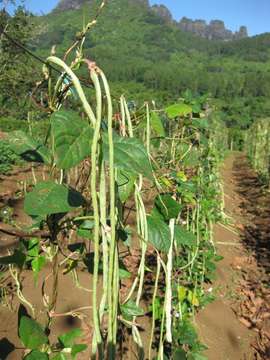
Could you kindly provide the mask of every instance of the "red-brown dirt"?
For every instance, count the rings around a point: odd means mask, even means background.
[[[209,348],[205,354],[209,360],[239,360],[270,359],[269,347],[270,323],[269,319],[270,301],[270,292],[267,285],[269,281],[269,272],[268,274],[270,254],[269,239],[269,224],[270,196],[259,182],[256,173],[251,170],[246,158],[242,153],[234,153],[227,158],[222,169],[222,173],[225,201],[225,213],[229,220],[230,226],[216,225],[214,231],[214,237],[218,252],[224,258],[218,265],[216,282],[213,286],[218,289],[216,301],[208,306],[198,314],[196,321],[202,340]]]
[[[270,195],[260,183],[255,173],[251,170],[243,154],[238,153],[228,156],[222,169],[222,176],[225,195],[225,212],[230,224],[226,225],[216,225],[214,229],[214,237],[218,253],[225,258],[218,264],[217,279],[213,287],[217,293],[217,300],[209,305],[196,316],[196,323],[201,339],[209,348],[205,353],[209,360],[239,360],[270,359],[269,350],[270,328],[270,315],[269,264],[270,253],[269,236]],[[23,351],[17,335],[17,317],[18,303],[14,298],[9,299],[6,307],[0,306],[0,359],[11,360],[17,360],[21,359]],[[31,169],[15,169],[10,176],[5,176],[0,179],[0,208],[4,203],[13,206],[16,222],[21,226],[29,224],[29,219],[23,212],[21,199],[16,199],[15,193],[23,186],[21,182],[27,178],[31,181]],[[86,305],[91,306],[91,294],[75,287],[71,276],[60,274],[60,286],[56,312],[60,314]],[[91,329],[85,324],[91,324],[91,309],[82,310],[85,315],[85,321],[77,320],[69,316],[56,318],[53,331],[57,335],[73,327],[81,326],[84,331],[84,340],[91,342]],[[34,286],[32,275],[26,271],[23,275],[23,289],[25,297],[36,304],[38,316],[42,320],[42,300],[40,296],[40,290],[42,279],[50,273],[47,267],[41,275],[37,287]],[[0,232],[0,254],[4,254],[10,246],[16,246],[16,242],[13,237]],[[91,279],[87,272],[79,272],[80,284],[87,288],[91,288]],[[88,354],[83,354],[80,359],[84,360],[89,358]],[[147,324],[143,324],[146,330],[143,339],[147,338]],[[132,355],[126,355],[122,359],[133,359]],[[133,220],[131,215],[129,222]]]

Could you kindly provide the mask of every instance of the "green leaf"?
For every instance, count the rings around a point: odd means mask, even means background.
[[[186,298],[187,292],[188,291],[186,287],[182,286],[179,286],[178,289],[178,300],[181,304]]]
[[[63,169],[69,169],[78,164],[88,156],[90,155],[93,135],[93,130],[90,126],[87,121],[82,119],[75,111],[61,111],[53,114],[52,117],[52,133],[54,137],[55,151],[55,159],[57,167]]]
[[[189,355],[188,356],[187,360],[207,360],[209,359],[205,356],[199,353],[193,352]]]
[[[190,247],[196,244],[197,238],[196,240],[196,235],[195,235],[191,232],[186,230],[186,229],[179,225],[176,225],[175,228],[174,237],[175,235],[175,241],[178,247],[179,246],[190,246]]]
[[[164,194],[164,195],[157,196],[156,201],[155,199],[155,204],[158,209],[164,217],[166,220],[175,219],[177,218],[182,209],[182,205],[172,198],[172,196],[168,194]]]
[[[45,353],[43,353],[37,350],[34,350],[25,357],[24,356],[23,360],[48,360],[49,358],[47,354]]]
[[[148,230],[148,234],[149,240],[158,251],[161,251],[167,253],[169,252],[171,242],[170,235],[170,231],[168,226],[164,221],[157,217],[149,215],[147,218]]]
[[[152,111],[151,114],[150,122],[153,129],[157,135],[161,137],[165,137],[165,131],[161,120],[157,112]]]
[[[205,118],[201,119],[193,119],[192,121],[192,125],[197,128],[202,129],[208,129],[209,127],[209,123],[207,119]]]
[[[119,170],[117,173],[117,178],[118,192],[120,200],[123,203],[125,203],[129,197],[134,187],[135,179],[136,181],[136,177],[135,175],[123,170]]]
[[[62,335],[58,337],[59,341],[64,348],[71,348],[73,345],[76,338],[80,337],[82,333],[81,329],[77,328],[73,329],[67,333]]]
[[[79,226],[77,230],[77,235],[83,238],[90,240],[92,239],[93,235],[92,229],[94,228],[94,221],[90,220],[85,220],[87,221],[83,221]]]
[[[145,312],[144,311],[142,308],[138,307],[134,301],[133,300],[129,300],[128,302],[120,306],[121,314],[122,312],[123,317],[129,319],[133,317],[134,316],[143,316]]]
[[[122,279],[130,278],[131,277],[131,273],[126,269],[124,264],[121,262],[120,261],[119,268],[119,278]]]
[[[170,106],[165,109],[166,112],[168,117],[171,119],[173,119],[179,116],[185,116],[191,113],[192,113],[192,107],[189,106],[183,103],[178,103],[180,104],[175,104]]]
[[[201,105],[198,103],[196,103],[192,105],[192,111],[194,114],[198,114],[200,113],[202,109],[201,110]]]
[[[177,349],[173,355],[173,360],[187,360],[186,352],[182,349]]]
[[[50,360],[67,360],[67,359],[64,353],[60,352],[62,353],[59,353]]]
[[[114,134],[114,161],[117,168],[125,170],[135,175],[140,174],[152,180],[153,180],[152,170],[150,162],[145,148],[142,142],[135,138],[120,137]],[[103,135],[103,152],[104,158],[107,162],[109,159],[109,152],[108,137],[105,135]]]
[[[25,198],[24,208],[26,213],[33,216],[57,214],[60,213],[65,213],[72,210],[77,207],[81,206],[84,202],[82,195],[76,191],[63,185],[57,184],[52,181],[48,181],[46,182],[41,182],[36,185],[33,191],[27,194]]]
[[[32,319],[25,316],[21,316],[23,317],[20,319],[19,332],[19,336],[22,342],[27,349],[37,349],[42,345],[48,343],[48,339],[43,330],[40,324],[35,321]]]
[[[26,260],[26,255],[22,252],[19,250],[15,249],[13,255],[2,257],[0,257],[0,264],[3,265],[7,265],[12,264],[16,265],[20,268],[22,268]]]
[[[183,161],[183,164],[188,167],[193,167],[198,165],[200,160],[199,157],[200,154],[199,154],[198,150],[197,150],[193,148],[185,157],[182,161]]]
[[[34,276],[36,282],[39,273],[45,265],[46,264],[46,260],[45,256],[39,256],[32,260],[31,265],[32,269],[34,273]]]
[[[26,247],[27,245],[27,254],[29,258],[38,256],[40,247],[39,244],[39,239],[37,238],[33,238],[28,241],[25,241]]]
[[[9,142],[12,150],[16,153],[20,155],[29,155],[29,160],[32,161],[43,162],[50,165],[51,159],[49,150],[44,145],[40,144],[28,135],[22,130],[17,130],[9,133]]]
[[[75,359],[77,354],[81,352],[86,350],[87,349],[87,345],[85,344],[76,344],[72,346],[71,355],[72,359]]]

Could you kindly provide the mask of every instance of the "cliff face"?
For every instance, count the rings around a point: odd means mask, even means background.
[[[167,7],[163,5],[153,5],[151,8],[152,11],[161,17],[167,22],[169,23],[173,22],[173,18],[171,13]]]
[[[85,0],[60,0],[56,8],[56,10],[61,10],[61,11],[65,10],[78,9],[82,7],[87,1]]]
[[[177,25],[184,31],[191,32],[195,34],[211,40],[222,40],[226,41],[231,40],[236,40],[248,37],[247,27],[241,25],[240,30],[234,33],[230,30],[226,29],[224,22],[220,20],[213,20],[208,24],[203,20],[194,20],[184,17],[183,17]]]
[[[135,3],[148,8],[153,12],[159,16],[167,23],[175,24],[182,30],[187,32],[191,32],[197,35],[210,40],[221,40],[223,41],[236,40],[248,37],[247,27],[241,25],[240,30],[234,33],[226,28],[224,22],[220,20],[212,20],[209,24],[204,20],[194,20],[184,17],[178,22],[174,21],[171,13],[167,7],[163,5],[154,5],[151,7],[148,0],[125,0],[131,3]],[[96,3],[97,0],[60,0],[55,10],[58,11],[70,10],[74,9],[75,10],[81,8],[85,4],[91,5],[91,3]],[[114,2],[111,0],[111,5]]]

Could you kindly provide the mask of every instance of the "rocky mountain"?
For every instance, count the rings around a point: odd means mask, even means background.
[[[55,9],[55,11],[72,10],[72,9],[76,10],[81,8],[84,5],[92,5],[90,4],[94,2],[94,0],[60,0],[58,4]],[[150,6],[148,0],[128,0],[131,2],[135,2],[145,6]]]
[[[171,13],[168,8],[164,5],[153,5],[151,8],[151,10],[165,20],[165,22],[170,23],[174,22],[173,21],[173,18]]]
[[[242,39],[248,37],[248,32],[245,26],[240,27],[239,31],[235,32],[228,30],[225,26],[224,22],[220,20],[212,20],[209,24],[204,20],[194,20],[184,17],[178,22],[174,20],[172,15],[169,9],[164,5],[156,5],[150,6],[149,0],[128,0],[129,3],[139,5],[149,9],[152,12],[160,17],[165,23],[170,24],[174,24],[183,31],[192,33],[201,37],[205,38],[209,40],[220,40],[225,41]],[[79,9],[85,4],[90,5],[96,1],[94,0],[60,0],[54,11],[75,10]],[[110,0],[110,4],[114,2],[114,0]]]
[[[197,20],[193,20],[186,17],[183,17],[178,24],[178,25],[183,31],[190,32],[210,40],[223,40],[225,41],[242,39],[248,37],[248,32],[246,26],[241,26],[239,30],[235,33],[230,30],[226,29],[224,22],[220,20],[212,20],[209,24],[204,20],[199,19]]]

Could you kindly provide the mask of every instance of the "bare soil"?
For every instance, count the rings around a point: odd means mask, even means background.
[[[229,225],[216,225],[214,231],[214,237],[218,253],[225,258],[218,264],[217,273],[217,279],[213,287],[217,289],[217,299],[198,314],[196,321],[202,340],[209,348],[205,353],[209,360],[239,360],[270,359],[269,347],[270,333],[270,312],[269,268],[270,250],[269,242],[270,206],[270,195],[258,180],[258,176],[251,170],[246,158],[242,153],[234,153],[227,158],[222,169],[222,173],[225,201],[225,212],[229,220]]]
[[[218,264],[217,278],[213,287],[217,294],[217,300],[201,311],[196,317],[196,323],[201,339],[209,348],[205,353],[209,360],[239,360],[270,359],[270,291],[269,287],[270,257],[269,227],[270,207],[270,193],[263,187],[255,173],[251,170],[244,155],[240,153],[234,153],[227,158],[222,169],[222,175],[225,194],[225,211],[229,225],[216,225],[214,229],[214,237],[218,253],[225,258]],[[18,360],[22,358],[23,350],[17,334],[17,313],[19,305],[15,297],[10,296],[6,305],[0,307],[0,360]],[[29,225],[30,219],[23,213],[23,204],[20,194],[26,178],[30,183],[32,176],[30,167],[25,169],[14,169],[10,175],[0,177],[0,207],[6,205],[13,207],[16,223],[21,227]],[[91,293],[74,287],[74,283],[70,275],[60,274],[59,285],[59,292],[56,313],[60,314],[91,304]],[[60,316],[55,318],[53,333],[60,334],[74,327],[81,327],[83,331],[83,341],[90,343],[92,337],[91,326],[91,309],[85,309],[83,321],[70,316]],[[25,270],[23,274],[23,291],[26,298],[36,305],[38,318],[42,320],[44,316],[41,310],[43,306],[40,294],[42,280],[49,275],[49,268],[45,268],[36,287],[31,274]],[[9,248],[16,246],[18,240],[2,232],[0,222],[0,255],[6,254]],[[80,271],[79,276],[80,284],[87,289],[91,288],[91,279],[88,272]],[[141,324],[144,329],[143,340],[146,344],[149,332],[149,325],[148,320]],[[136,248],[126,261],[129,266],[136,264]],[[130,351],[124,355],[123,359],[135,359]],[[89,359],[88,353],[83,353],[80,360]],[[129,224],[133,225],[133,213],[131,209]],[[42,178],[42,173],[37,172],[37,177]],[[49,290],[51,280],[49,279],[47,285]],[[154,194],[147,201],[152,202]],[[143,298],[147,302],[147,293]]]

